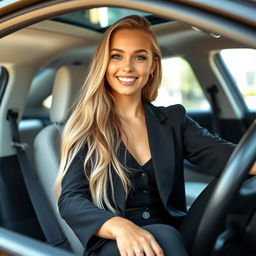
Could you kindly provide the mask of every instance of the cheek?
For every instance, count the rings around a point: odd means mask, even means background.
[[[109,86],[110,86],[110,88],[114,89],[115,85],[115,76],[117,68],[115,64],[111,63],[109,63],[107,68],[105,77]]]
[[[148,77],[150,73],[151,69],[151,65],[147,64],[145,65],[144,65],[138,68],[140,69],[138,70],[141,75],[144,76],[145,80],[147,76]]]
[[[106,77],[108,81],[111,77],[113,73],[112,69],[113,71],[113,69],[111,65],[108,65],[106,72]]]
[[[111,77],[109,67],[108,67],[106,71],[105,76],[106,80],[109,85],[111,84],[110,77]]]
[[[106,75],[109,76],[113,76],[113,75],[116,71],[117,68],[115,64],[110,62],[108,65],[106,72]]]

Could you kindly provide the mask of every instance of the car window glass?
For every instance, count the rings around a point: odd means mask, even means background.
[[[220,51],[220,56],[224,62],[229,72],[232,77],[234,82],[239,90],[247,106],[251,110],[256,110],[256,49],[226,49]]]
[[[150,15],[149,13],[141,12],[142,11],[137,11],[125,8],[100,7],[102,8],[94,8],[87,10],[82,10],[74,12],[59,16],[53,19],[62,22],[71,24],[75,24],[77,26],[81,26],[100,31],[104,28],[105,28],[112,24],[121,18],[125,17],[126,16],[137,14],[145,17],[149,17]]]
[[[167,106],[173,104],[181,104],[188,110],[209,110],[210,106],[206,98],[203,93],[198,81],[195,76],[189,63],[184,59],[180,57],[171,57],[169,58],[165,58],[162,60],[163,76],[156,100],[152,103],[155,105],[162,106]]]

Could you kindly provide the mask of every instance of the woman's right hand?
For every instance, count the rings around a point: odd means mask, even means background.
[[[97,235],[104,238],[116,240],[117,246],[121,256],[164,256],[163,250],[154,238],[152,234],[147,231],[136,225],[132,222],[124,218],[120,217],[114,217],[109,220],[105,222],[96,234]]]

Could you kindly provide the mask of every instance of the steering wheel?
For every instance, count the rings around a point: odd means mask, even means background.
[[[211,196],[206,207],[199,224],[193,246],[192,255],[195,256],[205,256],[209,255],[218,235],[219,226],[226,214],[234,198],[246,177],[256,158],[256,120],[255,120],[242,138],[226,164],[225,168],[221,175]]]

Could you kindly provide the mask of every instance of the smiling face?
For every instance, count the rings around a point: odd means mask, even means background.
[[[111,40],[110,45],[110,54],[109,61],[106,73],[106,78],[111,88],[111,92],[115,98],[117,97],[124,96],[136,98],[138,97],[141,98],[141,93],[142,89],[146,84],[150,78],[151,75],[154,71],[156,59],[153,56],[152,51],[151,40],[150,35],[143,31],[138,29],[121,29],[114,33]]]

